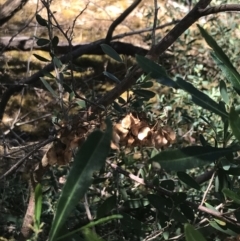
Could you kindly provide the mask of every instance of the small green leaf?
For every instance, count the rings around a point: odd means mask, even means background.
[[[240,119],[239,115],[235,110],[233,106],[230,110],[229,116],[229,120],[230,126],[234,135],[238,140],[239,142],[240,140]]]
[[[43,18],[38,14],[36,14],[36,19],[39,25],[43,26],[48,27],[48,24],[47,20],[46,20]]]
[[[34,214],[35,212],[35,220],[34,225],[35,225],[37,229],[39,229],[41,221],[40,223],[40,220],[42,208],[42,189],[40,184],[38,184],[35,189],[35,209]]]
[[[50,40],[46,39],[39,38],[41,39],[38,39],[36,43],[37,43],[38,46],[42,46],[46,45],[50,43]]]
[[[111,57],[113,59],[121,63],[123,62],[123,61],[117,52],[110,46],[106,44],[102,44],[100,45],[104,53]]]
[[[50,62],[50,60],[46,59],[46,58],[41,56],[37,54],[32,54],[39,60],[45,62]]]
[[[180,88],[191,94],[192,97],[192,101],[203,108],[208,110],[224,118],[228,118],[228,114],[225,110],[221,105],[217,103],[213,100],[207,95],[200,91],[196,88],[190,83],[186,81],[179,77],[177,77],[177,81],[176,81]]]
[[[52,94],[54,98],[58,98],[58,96],[49,83],[42,77],[40,77],[40,79],[48,91]]]
[[[220,86],[220,91],[222,98],[227,105],[229,104],[229,96],[228,96],[226,83],[222,80],[220,82],[219,88]]]
[[[195,189],[200,190],[200,185],[190,176],[186,173],[184,172],[177,172],[177,175],[178,177],[182,182]]]
[[[155,162],[159,163],[161,167],[167,170],[176,171],[184,171],[188,169],[199,167],[211,163],[228,154],[234,152],[229,148],[216,148],[208,146],[204,147],[198,146],[191,146],[184,148],[175,150],[171,150],[163,151],[159,153],[155,156],[153,158],[149,159],[149,162]]]
[[[226,196],[236,203],[239,204],[240,204],[240,195],[235,192],[234,192],[227,188],[224,188],[222,191],[225,195]]]
[[[131,199],[124,202],[123,206],[131,209],[135,209],[142,208],[148,205],[149,205],[149,203],[148,199],[144,198],[140,198],[136,199]]]
[[[53,47],[57,47],[57,46],[59,42],[59,38],[56,36],[54,36],[52,40],[52,45]]]
[[[98,219],[104,217],[104,216],[109,214],[109,212],[113,210],[115,207],[116,209],[117,203],[117,199],[115,195],[112,196],[108,198],[98,207],[97,212],[97,217]]]
[[[150,99],[151,98],[155,97],[156,94],[153,92],[148,90],[142,89],[138,89],[133,91],[135,94],[136,95],[146,98]]]
[[[110,73],[106,71],[104,71],[103,74],[109,78],[111,79],[118,84],[122,82],[117,78],[117,77]]]
[[[206,240],[201,233],[197,230],[195,230],[193,226],[189,224],[185,224],[184,227],[184,232],[186,237],[186,241],[206,241]]]

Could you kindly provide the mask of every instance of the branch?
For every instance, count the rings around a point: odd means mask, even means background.
[[[109,44],[112,39],[112,36],[115,29],[123,20],[124,22],[124,20],[137,6],[141,1],[142,0],[135,0],[119,17],[113,21],[109,28],[108,32],[105,39],[105,43]]]
[[[146,187],[156,191],[159,193],[164,195],[168,197],[172,197],[174,193],[174,192],[168,190],[161,187],[156,187],[149,183],[147,183],[143,180],[145,179],[140,178],[129,172],[125,170],[124,170],[115,164],[110,162],[111,161],[107,161],[107,162],[111,167],[113,169],[134,181],[139,183],[142,185],[146,186]],[[236,226],[240,227],[240,223],[226,216],[219,212],[208,208],[199,204],[195,203],[185,200],[184,203],[193,208],[200,211],[208,214],[227,223],[229,223],[235,226]]]
[[[223,12],[232,11],[240,11],[240,4],[225,4],[221,5],[212,7],[205,8],[207,9],[200,10],[201,14],[201,16],[205,16],[207,15],[219,13]]]

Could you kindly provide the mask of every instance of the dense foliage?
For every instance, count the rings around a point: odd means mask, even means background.
[[[88,69],[81,66],[81,48],[78,53],[72,44],[73,30],[64,32],[54,16],[49,1],[41,1],[47,12],[46,16],[36,12],[35,18],[38,24],[46,30],[47,36],[35,36],[36,44],[40,49],[48,45],[47,56],[37,52],[32,55],[46,65],[32,76],[17,84],[14,93],[25,88],[33,88],[36,79],[41,81],[37,88],[45,90],[55,107],[47,112],[51,122],[47,125],[49,137],[43,141],[30,135],[28,141],[21,142],[22,129],[17,129],[17,121],[2,134],[3,146],[8,138],[16,137],[18,150],[26,150],[20,158],[1,174],[0,178],[5,181],[0,186],[1,203],[0,240],[144,240],[185,240],[189,241],[220,240],[238,240],[240,231],[240,203],[239,182],[240,170],[239,161],[240,121],[239,112],[240,76],[237,64],[239,45],[237,41],[237,18],[227,13],[231,18],[222,19],[218,16],[210,19],[207,15],[224,11],[240,10],[239,4],[207,7],[211,1],[201,0],[193,6],[188,3],[190,13],[175,26],[174,30],[161,38],[158,31],[157,2],[150,7],[145,19],[148,25],[152,25],[151,34],[145,36],[144,41],[151,45],[148,55],[137,53],[132,57],[119,54],[112,41],[113,31],[121,20],[117,19],[110,27],[105,39],[89,44],[86,48],[98,48],[106,55],[107,63],[101,76],[104,80],[99,83],[96,75],[89,80]],[[3,90],[0,106],[1,116],[11,111],[12,103],[6,93],[13,95],[11,86]],[[69,53],[60,57],[57,51],[60,44],[60,38],[56,33],[55,28],[68,40]],[[14,152],[3,153],[1,162],[5,163],[8,157],[14,159]],[[196,24],[190,32],[189,26],[205,15],[205,24]],[[135,1],[130,7],[130,12],[135,9],[140,1]],[[79,83],[75,80],[80,72],[82,76]],[[171,51],[161,58],[168,47]],[[30,143],[31,138],[38,143]]]

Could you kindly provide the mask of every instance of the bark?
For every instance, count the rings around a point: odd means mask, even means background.
[[[10,20],[14,15],[15,14],[24,7],[24,5],[29,1],[27,0],[7,0],[4,4],[0,6],[0,26],[1,26]]]

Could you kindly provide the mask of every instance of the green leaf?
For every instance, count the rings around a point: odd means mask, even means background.
[[[237,233],[236,233],[230,229],[228,228],[226,229],[225,227],[224,229],[218,225],[215,221],[210,221],[209,224],[214,228],[217,230],[227,234],[231,236],[237,236]]]
[[[192,207],[190,207],[185,203],[181,203],[179,206],[181,210],[185,217],[192,221],[194,221],[195,217]]]
[[[175,187],[175,184],[173,180],[169,179],[170,180],[165,180],[161,181],[160,186],[170,191],[173,191]]]
[[[227,154],[232,153],[232,150],[228,148],[216,148],[208,146],[204,147],[198,146],[189,146],[191,147],[181,148],[183,149],[173,150],[163,151],[158,154],[149,160],[149,162],[157,162],[163,168],[167,170],[178,171],[184,171],[188,169],[199,167],[213,162],[221,157],[225,156]]]
[[[113,215],[106,217],[93,221],[92,221],[84,226],[74,230],[74,231],[68,233],[56,239],[59,240],[60,240],[70,236],[80,231],[82,231],[82,232],[87,229],[91,228],[97,225],[103,224],[107,224],[106,223],[115,219],[121,219],[122,217],[122,215]]]
[[[149,99],[154,97],[156,94],[154,92],[147,90],[142,89],[138,89],[133,91],[135,95],[137,95],[145,98],[149,98]]]
[[[174,192],[171,197],[171,198],[173,201],[175,206],[177,206],[182,203],[187,199],[187,194],[184,192]]]
[[[48,27],[48,23],[47,20],[46,20],[43,18],[38,14],[36,14],[36,21],[37,21],[39,25],[43,26]]]
[[[102,44],[100,45],[104,53],[111,57],[113,59],[121,63],[123,62],[123,61],[117,52],[110,46],[106,44]]]
[[[141,88],[151,88],[153,86],[153,82],[151,81],[147,81],[149,82],[145,82],[140,84],[141,86]]]
[[[240,119],[239,115],[235,110],[233,106],[230,110],[229,116],[229,120],[230,126],[234,135],[238,140],[239,142],[240,140]]]
[[[98,219],[104,217],[106,215],[115,208],[116,208],[117,204],[117,199],[115,195],[114,195],[110,197],[105,200],[104,201],[98,208],[97,211],[97,217]]]
[[[117,78],[117,77],[110,73],[106,71],[104,71],[103,74],[109,78],[111,79],[118,84],[122,82]]]
[[[240,195],[235,192],[234,192],[227,188],[224,188],[222,191],[224,194],[226,196],[235,202],[235,203],[240,204]]]
[[[181,78],[177,77],[177,81],[176,81],[180,88],[184,90],[189,93],[192,97],[192,101],[203,108],[208,110],[224,118],[228,118],[228,114],[225,110],[221,105],[217,103],[213,100],[207,95],[200,91],[196,88],[190,83],[186,81]]]
[[[56,93],[52,88],[50,84],[42,77],[40,77],[40,79],[48,91],[52,94],[54,98],[58,98],[57,94]]]
[[[136,60],[138,64],[143,70],[144,71],[148,74],[149,73],[151,73],[151,77],[156,79],[162,77],[168,77],[166,72],[164,68],[161,66],[157,64],[153,61],[145,57],[140,55],[136,55]]]
[[[188,221],[186,217],[177,209],[174,209],[171,213],[171,219],[172,219],[178,222],[183,223],[188,223]]]
[[[75,156],[73,165],[69,174],[61,195],[58,201],[55,215],[49,237],[49,241],[54,241],[57,237],[60,230],[70,213],[84,195],[88,189],[92,182],[92,176],[94,172],[99,170],[104,164],[107,157],[109,153],[110,147],[110,143],[112,136],[112,129],[111,122],[107,119],[107,129],[105,133],[100,132],[102,131],[97,130],[90,134],[89,136]]]
[[[220,91],[222,98],[227,105],[229,104],[229,96],[228,96],[226,83],[222,80],[220,82],[219,88],[220,86]]]
[[[39,229],[41,221],[40,223],[40,220],[42,208],[42,189],[40,184],[38,184],[35,189],[35,212],[34,210],[35,216],[35,220],[34,224],[37,229]]]
[[[53,47],[57,47],[57,46],[59,42],[59,38],[56,36],[54,36],[52,40],[52,45]]]
[[[206,240],[199,231],[195,230],[193,226],[189,224],[185,224],[184,227],[184,232],[186,237],[186,241],[206,241]]]
[[[63,65],[59,58],[58,58],[54,56],[53,58],[53,62],[56,67],[60,69],[60,67],[61,69]]]
[[[155,194],[148,194],[147,197],[151,205],[159,211],[164,212],[162,213],[166,213],[166,210],[165,206],[167,205],[167,201],[166,198],[165,198],[161,196],[159,196]]]
[[[46,39],[39,38],[41,39],[38,39],[36,43],[37,43],[38,46],[42,46],[46,45],[50,43],[50,40]]]
[[[84,236],[85,239],[83,240],[88,241],[104,241],[104,239],[100,238],[97,234],[89,229],[85,229],[81,232],[83,232]]]
[[[177,172],[177,175],[178,177],[182,182],[195,189],[200,190],[200,185],[190,176],[186,173],[184,172]]]
[[[37,54],[32,54],[39,60],[45,62],[50,62],[50,60],[46,59],[46,58],[41,56]]]
[[[201,34],[210,47],[214,50],[215,56],[215,62],[218,58],[218,64],[220,64],[219,66],[223,71],[223,72],[228,79],[232,83],[233,87],[240,91],[240,76],[236,69],[235,69],[227,55],[224,53],[222,49],[217,43],[208,33],[208,32],[199,25],[198,24],[199,31],[200,29]]]

